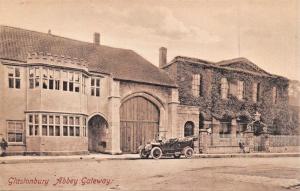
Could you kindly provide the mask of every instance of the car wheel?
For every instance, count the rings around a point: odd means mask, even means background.
[[[191,158],[193,155],[194,150],[190,147],[186,147],[184,150],[184,154],[186,158]]]
[[[151,155],[153,158],[154,159],[160,159],[162,155],[162,150],[158,147],[154,147],[151,151]]]
[[[150,156],[149,155],[145,150],[146,149],[144,149],[140,150],[140,154],[139,152],[140,155],[141,160],[142,159],[146,159]]]

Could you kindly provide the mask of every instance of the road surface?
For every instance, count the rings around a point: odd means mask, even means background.
[[[192,159],[128,160],[95,160],[67,162],[35,163],[9,164],[0,164],[1,175],[0,178],[0,190],[28,190],[32,191],[37,190],[93,190],[97,191],[102,190],[204,190],[202,191],[221,190],[265,191],[290,190],[300,188],[300,159],[295,157],[289,157],[285,158],[222,158]]]

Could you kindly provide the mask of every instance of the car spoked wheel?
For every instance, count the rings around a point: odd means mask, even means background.
[[[192,158],[194,150],[193,152],[193,149],[190,147],[186,147],[184,150],[184,154],[186,158]]]
[[[149,153],[148,155],[146,151],[145,150],[145,149],[140,150],[140,151],[139,155],[140,153],[140,158],[143,159],[147,159],[149,157]]]
[[[154,147],[151,151],[151,155],[153,159],[157,159],[161,158],[162,154],[162,150],[158,147]]]

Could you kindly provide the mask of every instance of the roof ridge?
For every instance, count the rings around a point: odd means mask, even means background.
[[[95,45],[97,47],[103,47],[115,49],[125,50],[129,50],[133,51],[131,49],[121,48],[114,47],[106,45],[96,45],[92,42],[89,42],[81,40],[71,38],[58,35],[52,34],[50,34],[43,32],[27,29],[11,26],[3,25],[2,25],[0,23],[0,28],[5,28],[17,30],[22,31],[37,33],[37,34],[42,35],[49,37],[53,37],[62,39],[67,40],[69,40],[80,43],[84,43],[88,45]]]
[[[64,39],[69,40],[76,41],[82,43],[93,44],[93,43],[80,40],[70,38],[57,35],[51,34],[45,33],[47,32],[42,32],[33,30],[27,29],[16,27],[4,25],[0,25],[0,28],[4,28],[2,27],[7,28],[17,30],[29,32],[37,33],[41,35],[50,36]]]
[[[257,70],[265,73],[269,75],[274,75],[276,74],[272,74],[268,72],[267,71],[256,64],[254,63],[250,60],[244,57],[238,57],[236,58],[225,60],[218,62],[217,63],[219,66],[224,67],[231,65],[229,64],[234,64],[239,62],[246,61],[246,65],[247,64],[253,67]]]
[[[183,56],[177,56],[172,60],[181,59],[187,59],[192,60],[198,62],[203,62],[211,64],[215,64],[215,62],[207,60],[197,58],[193,57]]]
[[[243,60],[251,62],[250,60],[245,57],[238,57],[234,58],[221,60],[215,63],[219,65],[220,65],[225,62],[232,62],[239,61],[243,61]]]

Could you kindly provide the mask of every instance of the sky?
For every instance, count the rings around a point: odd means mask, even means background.
[[[168,49],[168,62],[176,56],[185,56],[198,58],[211,61],[217,61],[241,57],[247,58],[268,72],[294,79],[300,80],[300,0],[187,0],[71,0],[0,0],[0,24],[28,29],[42,32],[46,32],[51,29],[52,34],[89,42],[93,42],[93,33],[98,31],[101,35],[101,44],[114,47],[132,49],[154,64],[158,66],[158,49],[163,46]]]

